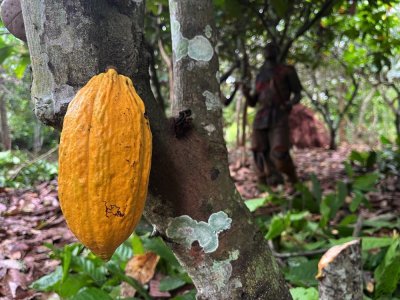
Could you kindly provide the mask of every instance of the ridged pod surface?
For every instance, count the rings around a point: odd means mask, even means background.
[[[152,137],[143,102],[136,92],[130,79],[117,73],[113,68],[93,77],[76,95],[70,103],[64,120],[59,149],[59,196],[61,208],[69,228],[82,243],[98,256],[105,260],[109,259],[117,247],[127,239],[141,218],[146,198],[151,163]]]

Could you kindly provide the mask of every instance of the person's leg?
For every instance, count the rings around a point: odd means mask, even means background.
[[[271,149],[268,149],[268,150],[264,152],[265,162],[265,169],[266,179],[267,185],[272,186],[276,186],[284,183],[284,179],[282,175],[279,172],[274,162],[271,158]]]
[[[259,184],[265,184],[266,182],[266,175],[264,171],[264,164],[265,158],[263,157],[263,153],[259,151],[251,151],[253,152],[253,156],[254,162],[256,169],[257,179]]]
[[[270,185],[267,179],[269,178],[270,174],[274,172],[275,168],[269,157],[270,148],[269,145],[269,139],[268,137],[269,133],[267,129],[260,130],[253,130],[252,139],[252,146],[254,162],[255,163],[258,180],[259,184],[266,184]]]
[[[270,134],[270,138],[271,148],[270,157],[275,166],[278,171],[287,175],[289,180],[292,184],[296,183],[298,180],[295,166],[289,152],[291,146],[290,141],[290,132],[288,126],[282,126],[280,127],[272,128]]]

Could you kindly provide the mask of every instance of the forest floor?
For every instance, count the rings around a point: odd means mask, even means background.
[[[293,149],[292,156],[295,163],[300,181],[306,184],[310,179],[310,175],[315,174],[321,184],[322,189],[326,194],[335,189],[336,184],[339,180],[346,181],[346,175],[344,163],[348,158],[352,150],[363,151],[369,150],[366,145],[344,145],[335,150],[328,150],[319,148],[311,149]],[[238,190],[244,199],[260,198],[266,195],[266,192],[260,191],[258,187],[256,174],[255,173],[251,153],[246,151],[245,156],[240,148],[230,153],[230,172]],[[372,207],[382,213],[393,211],[400,211],[400,193],[393,178],[388,178],[378,184],[376,191],[368,193],[368,197]],[[290,188],[287,184],[283,192],[289,193]]]
[[[41,293],[36,292],[29,288],[29,284],[40,277],[53,271],[60,261],[49,259],[49,250],[44,244],[48,243],[60,247],[76,240],[67,227],[60,210],[57,195],[57,182],[54,180],[50,182],[45,182],[31,189],[19,189],[0,188],[0,300],[11,299],[49,299]],[[344,146],[335,151],[329,151],[321,149],[293,150],[293,156],[297,166],[299,175],[302,181],[307,181],[311,173],[315,173],[320,181],[325,193],[334,188],[336,181],[345,178],[343,163],[352,149],[348,146]],[[247,153],[241,162],[242,150],[231,151],[230,160],[230,170],[239,191],[245,199],[258,198],[264,196],[257,189],[256,177],[252,168],[251,156]],[[384,193],[376,192],[370,194],[370,200],[375,214],[384,214],[388,212],[400,211],[400,193],[390,189],[386,188],[389,192]],[[270,212],[277,211],[273,208]],[[390,182],[384,184],[390,186]]]

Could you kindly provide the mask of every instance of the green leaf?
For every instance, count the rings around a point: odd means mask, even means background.
[[[4,46],[0,48],[0,64],[2,63],[12,54],[13,50],[13,46]]]
[[[120,259],[120,260],[125,261],[129,260],[133,255],[133,252],[132,247],[129,246],[125,243],[123,243],[117,248],[114,254],[114,255]]]
[[[61,282],[63,276],[63,272],[61,266],[57,267],[55,271],[49,274],[44,276],[37,280],[32,283],[30,287],[36,290],[49,292],[47,291],[54,291],[57,284]]]
[[[171,299],[172,300],[195,300],[196,298],[196,290],[192,290],[182,295],[177,296]]]
[[[143,244],[144,248],[148,251],[151,251],[157,254],[162,258],[164,259],[171,265],[178,268],[181,267],[171,250],[165,244],[160,238],[145,238],[147,239],[143,239]]]
[[[259,208],[263,206],[266,202],[266,198],[255,198],[257,199],[252,199],[244,201],[245,204],[250,211],[250,212],[254,212],[255,211]]]
[[[308,288],[299,287],[295,288],[291,288],[290,291],[293,300],[318,300],[319,298],[319,294],[317,289],[315,288]]]
[[[341,226],[345,226],[356,223],[357,219],[358,219],[357,215],[353,214],[351,214],[346,216],[341,220],[342,221],[338,224]]]
[[[285,278],[291,283],[295,285],[304,286],[306,287],[311,286],[317,286],[318,282],[315,278],[317,271],[318,259],[308,260],[304,257],[297,257],[299,258],[288,259],[288,267],[284,269]]]
[[[297,183],[296,185],[296,189],[300,192],[301,196],[302,197],[295,197],[293,200],[293,208],[301,210],[308,209],[311,213],[315,213],[319,211],[319,209],[320,201],[315,198],[313,194],[306,185],[305,185],[301,183]]]
[[[160,281],[159,290],[162,291],[170,291],[180,287],[186,284],[186,282],[176,277],[166,277]]]
[[[65,281],[62,282],[57,289],[57,293],[63,298],[67,298],[73,296],[78,293],[80,289],[88,285],[90,285],[90,280],[86,275],[78,274],[69,274]]]
[[[63,273],[62,282],[63,280],[64,282],[68,275],[72,257],[72,247],[69,245],[68,245],[64,247],[63,260],[62,258],[63,268]]]
[[[134,288],[143,298],[147,300],[151,300],[151,298],[143,286],[135,279],[126,275],[114,261],[109,261],[106,265],[107,269],[112,273],[112,275],[120,279],[121,280],[126,282]]]
[[[303,212],[296,213],[292,213],[288,214],[290,222],[295,222],[299,221],[304,220],[308,217],[310,216],[310,212],[306,211],[301,211]]]
[[[364,153],[353,150],[350,155],[349,158],[351,161],[355,161],[359,162],[363,167],[365,164],[366,158],[366,154]]]
[[[78,294],[71,298],[71,300],[112,300],[112,298],[104,291],[100,289],[92,287],[86,287],[82,289],[81,289]]]
[[[94,262],[87,258],[79,256],[75,256],[77,257],[73,257],[73,264],[77,266],[78,270],[79,271],[84,273],[91,277],[95,282],[100,283],[104,282],[106,279],[106,267],[102,266],[97,267]]]
[[[320,225],[322,228],[326,227],[329,221],[332,214],[332,210],[333,204],[334,203],[336,199],[336,195],[334,194],[328,194],[330,195],[326,195],[322,200],[320,204],[320,210],[321,216]]]
[[[400,218],[394,219],[391,214],[387,214],[389,215],[384,215],[378,216],[372,219],[370,219],[363,221],[363,226],[366,227],[371,227],[376,229],[377,230],[384,228],[393,229],[400,228]]]
[[[390,246],[392,242],[392,238],[388,237],[363,237],[362,240],[362,250],[364,251],[368,251],[373,249],[382,248]]]
[[[321,185],[316,175],[315,174],[311,174],[312,187],[312,191],[314,198],[318,201],[316,202],[320,203],[322,199],[322,192]]]
[[[392,143],[389,138],[385,137],[386,136],[382,136],[381,135],[380,140],[383,145],[391,145]]]
[[[333,214],[337,214],[336,213],[342,206],[343,205],[348,194],[348,191],[347,186],[344,182],[340,181],[337,184],[337,200],[335,204],[335,209],[333,210]]]
[[[286,230],[290,224],[289,213],[289,215],[283,216],[275,216],[273,217],[267,233],[265,237],[265,239],[270,240],[275,238],[282,234],[282,232]]]
[[[387,247],[392,244],[392,238],[386,237],[363,237],[362,239],[361,237],[362,243],[362,251],[368,251],[374,249],[380,248]],[[354,240],[354,237],[344,237],[346,238],[335,239],[337,240],[330,239],[329,241],[331,246],[341,245],[341,244]]]
[[[349,164],[351,163],[345,162],[344,165],[346,173],[349,178],[353,178],[354,176],[354,171],[351,165]]]
[[[356,189],[367,192],[371,190],[373,190],[372,189],[376,183],[379,177],[379,175],[375,173],[369,173],[358,177],[354,180],[353,187],[355,189]]]
[[[353,213],[357,210],[362,201],[363,201],[364,197],[363,193],[359,191],[355,191],[354,194],[355,194],[354,197],[351,202],[349,206],[350,211]]]
[[[392,242],[383,260],[380,265],[376,268],[374,273],[374,277],[376,281],[376,296],[387,295],[391,295],[396,289],[398,285],[400,278],[400,238],[398,237],[392,240]]]
[[[144,247],[142,242],[139,236],[135,233],[134,233],[131,240],[132,246],[133,251],[134,255],[144,254]]]
[[[14,72],[17,78],[20,79],[22,78],[24,74],[26,69],[30,62],[30,57],[28,56],[29,55],[21,57],[21,58],[18,63],[18,64],[15,69]]]

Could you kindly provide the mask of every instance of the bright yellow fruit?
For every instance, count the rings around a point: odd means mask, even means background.
[[[83,244],[104,260],[108,260],[118,246],[128,238],[141,218],[146,198],[151,163],[152,139],[143,101],[136,92],[130,79],[117,73],[113,68],[106,72],[95,76],[81,89],[70,103],[64,120],[59,152],[59,195],[61,208],[69,228]]]

